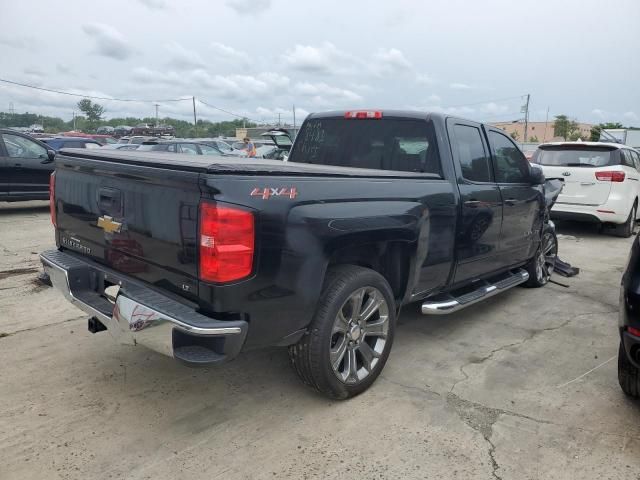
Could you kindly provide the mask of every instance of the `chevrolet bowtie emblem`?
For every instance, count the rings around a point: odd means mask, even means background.
[[[103,229],[107,233],[118,233],[121,231],[122,223],[114,221],[112,217],[105,215],[98,218],[97,225],[98,227]]]

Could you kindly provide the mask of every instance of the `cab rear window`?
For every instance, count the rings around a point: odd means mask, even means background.
[[[615,150],[605,147],[575,148],[559,147],[546,147],[538,149],[532,158],[532,162],[546,166],[580,167],[591,168],[619,165],[619,156],[615,154]]]
[[[305,122],[297,138],[288,161],[295,162],[347,167],[434,174],[441,175],[441,167],[433,125],[424,120],[390,118],[374,119],[348,119],[336,117],[311,119]]]

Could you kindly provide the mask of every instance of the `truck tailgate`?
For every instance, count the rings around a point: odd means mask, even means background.
[[[116,270],[171,291],[187,298],[195,299],[197,295],[197,266],[196,245],[198,204],[200,197],[198,170],[158,164],[139,165],[112,162],[105,159],[93,159],[88,155],[70,151],[64,151],[56,159],[55,196],[57,211],[57,238],[59,246],[79,253]]]

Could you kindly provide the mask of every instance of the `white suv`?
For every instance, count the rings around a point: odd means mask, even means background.
[[[634,149],[624,145],[596,142],[555,142],[540,145],[530,161],[542,167],[547,178],[563,178],[565,184],[562,192],[551,211],[551,217],[557,219],[566,219],[593,222],[601,224],[612,224],[619,236],[628,237],[632,235],[635,222],[638,218],[638,204],[640,196],[640,154]]]

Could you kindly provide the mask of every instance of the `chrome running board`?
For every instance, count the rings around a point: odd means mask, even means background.
[[[477,286],[474,290],[466,292],[460,295],[456,295],[452,293],[439,294],[433,297],[427,298],[422,304],[421,310],[424,315],[443,315],[453,313],[525,282],[529,279],[529,273],[522,269],[511,272],[492,283],[485,281],[477,282]]]

